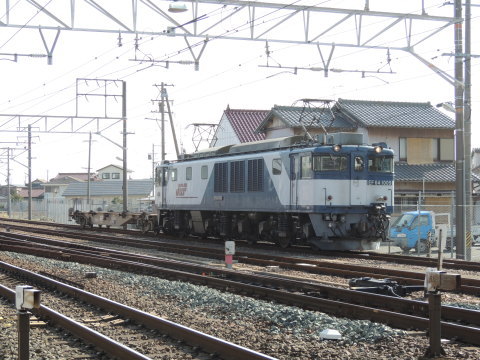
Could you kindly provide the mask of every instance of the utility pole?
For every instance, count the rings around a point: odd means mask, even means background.
[[[162,163],[164,162],[165,158],[165,110],[164,112],[165,107],[164,104],[165,100],[165,96],[166,88],[165,90],[165,85],[162,81],[161,86],[161,100],[159,104],[159,110],[161,114],[161,159]]]
[[[168,94],[165,89],[166,102],[169,118],[171,128],[173,137],[174,143],[177,159],[179,159],[179,151],[176,134],[174,125],[170,106],[168,96]]]
[[[11,218],[11,193],[10,174],[10,148],[7,148],[7,213],[9,218]]]
[[[31,129],[31,125],[28,125],[28,220],[32,220],[32,142]]]
[[[159,109],[158,111],[161,115],[161,161],[163,162],[165,159],[166,150],[165,152],[165,103],[167,108],[170,124],[172,132],[177,159],[179,158],[179,149],[175,129],[173,122],[173,119],[166,88],[168,86],[174,86],[172,85],[168,85],[162,82],[160,85],[154,84],[155,87],[160,87],[160,100],[151,100],[154,101],[159,101]],[[153,119],[147,118],[151,120],[157,120]]]
[[[128,189],[127,166],[127,121],[126,98],[126,82],[122,80],[122,110],[123,132],[123,211],[127,213],[128,203]]]
[[[465,209],[465,183],[466,179],[465,172],[465,158],[464,135],[464,111],[463,107],[464,103],[463,72],[462,19],[462,4],[461,0],[455,0],[454,8],[454,17],[456,21],[454,25],[455,61],[454,71],[455,73],[455,162],[456,176],[456,237],[457,241],[456,248],[456,255],[457,259],[465,259],[465,230],[466,226]]]
[[[91,174],[91,153],[92,135],[90,131],[89,136],[89,138],[88,143],[89,141],[88,152],[88,166],[87,170],[88,174],[87,181],[87,204],[88,210],[91,210],[90,188],[90,184],[91,178],[90,180]]]
[[[471,54],[471,0],[466,0],[465,3],[465,80],[464,107],[464,136],[465,176],[465,196],[466,200],[465,204],[466,210],[466,227],[465,260],[471,261],[472,241],[472,234],[471,227],[473,218],[472,197],[472,187],[471,176],[472,172],[471,161]]]

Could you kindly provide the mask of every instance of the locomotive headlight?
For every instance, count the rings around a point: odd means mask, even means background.
[[[342,148],[342,146],[340,145],[333,145],[332,148],[334,152],[339,152]]]
[[[345,215],[341,215],[343,216],[340,216],[340,222],[344,223],[346,220],[346,219]]]
[[[330,201],[334,198],[333,197],[332,195],[328,195],[327,198],[328,201]]]
[[[375,145],[374,150],[376,153],[381,153],[383,149],[381,146],[376,146]]]

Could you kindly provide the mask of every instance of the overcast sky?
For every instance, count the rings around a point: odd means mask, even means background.
[[[178,139],[187,152],[193,151],[191,123],[218,123],[225,108],[270,110],[275,105],[303,105],[298,100],[303,98],[427,102],[435,104],[454,100],[454,87],[406,52],[392,50],[388,58],[386,50],[368,50],[355,48],[335,49],[331,64],[331,68],[374,71],[391,71],[392,74],[365,74],[349,72],[330,72],[327,78],[322,71],[300,70],[295,75],[290,67],[312,68],[323,66],[316,46],[269,43],[270,55],[267,59],[264,42],[213,40],[208,42],[200,59],[199,72],[192,65],[170,64],[168,69],[164,66],[153,66],[148,62],[132,61],[132,59],[168,59],[174,61],[193,60],[183,37],[141,37],[136,52],[134,36],[123,35],[119,46],[118,34],[105,34],[62,31],[53,53],[53,64],[48,66],[45,58],[19,57],[17,62],[9,61],[12,57],[0,55],[0,114],[74,115],[76,110],[76,78],[120,79],[127,82],[128,151],[128,167],[132,172],[132,178],[147,178],[151,176],[152,162],[147,158],[155,144],[156,158],[160,157],[160,123],[145,118],[154,118],[158,105],[150,100],[160,98],[155,84],[166,83],[174,86],[168,87]],[[48,180],[60,172],[86,172],[88,161],[88,135],[70,134],[34,134],[32,177]],[[453,76],[454,58],[442,55],[454,51],[453,30],[451,26],[414,49],[417,53]],[[120,122],[104,132],[104,137],[93,135],[92,154],[92,171],[112,163],[121,165],[122,150],[111,142],[122,143]],[[0,36],[0,53],[45,53],[38,31],[23,29],[2,29]],[[477,84],[479,59],[473,58],[472,63],[472,142],[474,147],[480,147],[480,127],[476,113],[478,106]],[[420,13],[422,0],[401,1],[402,9],[397,1],[371,1],[369,10],[400,12],[406,11]],[[26,153],[11,163],[12,184],[23,184],[26,179]],[[425,0],[428,15],[453,16],[453,7],[442,2]],[[480,12],[480,7],[472,7],[472,54],[480,54],[480,44],[477,37]],[[309,1],[319,6],[363,9],[364,1]],[[79,100],[80,112],[104,112],[97,99],[84,97]],[[25,133],[0,133],[0,141],[26,141]],[[109,116],[119,116],[121,101],[113,98],[107,109]],[[354,22],[344,26],[336,39],[355,36]],[[167,159],[175,159],[172,136],[167,132]],[[0,184],[6,184],[6,165],[4,161],[0,165]],[[191,20],[191,12],[176,15],[181,23]],[[390,41],[400,41],[406,37],[400,29]],[[19,124],[7,123],[0,130],[13,129]],[[55,32],[46,32],[48,44],[52,43]],[[40,2],[55,9],[56,0]],[[36,14],[30,10],[23,13],[27,20]],[[287,69],[264,68],[267,64],[275,66],[281,65]],[[0,21],[5,21],[4,6],[0,12]],[[157,0],[158,5],[168,8],[168,3]],[[229,28],[239,26],[228,22],[224,26]],[[424,28],[415,28],[413,32],[423,33]],[[328,57],[329,49],[324,47],[324,56]],[[18,11],[25,0],[19,0]],[[200,40],[191,38],[192,45]],[[200,46],[193,50],[198,55]]]

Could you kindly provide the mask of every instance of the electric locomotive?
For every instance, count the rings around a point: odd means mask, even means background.
[[[393,151],[384,144],[363,145],[363,134],[351,133],[335,133],[307,140],[302,135],[206,149],[192,154],[183,155],[178,161],[165,161],[156,168],[156,198],[158,229],[165,233],[220,237],[226,239],[246,239],[252,243],[260,240],[274,242],[284,247],[294,244],[308,244],[322,250],[368,250],[377,249],[386,236],[393,205],[394,184]]]

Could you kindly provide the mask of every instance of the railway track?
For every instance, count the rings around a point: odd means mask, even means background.
[[[45,289],[42,294],[42,303],[53,304],[49,307],[43,305],[38,309],[30,310],[38,318],[60,326],[75,336],[93,345],[110,356],[119,359],[141,360],[163,358],[166,349],[180,357],[185,348],[184,344],[189,344],[188,351],[194,354],[202,353],[206,357],[213,353],[224,359],[252,359],[265,360],[273,358],[173,322],[91,293],[65,283],[4,262],[0,262],[0,269],[5,275],[0,276],[0,295],[13,303],[15,302],[15,292],[11,288],[18,284],[18,278],[28,281],[30,285],[40,286]],[[57,312],[51,308],[60,308],[64,314]],[[73,317],[78,317],[80,313],[82,318],[74,321]],[[113,338],[124,339],[121,343]]]
[[[373,252],[359,252],[323,251],[317,253],[323,256],[335,258],[347,258],[375,260],[408,265],[427,267],[436,267],[438,262],[438,258],[430,258],[423,256],[414,256],[394,254],[385,254]],[[14,224],[24,224],[59,227],[72,230],[79,231],[80,227],[78,225],[62,224],[54,224],[47,222],[36,221],[16,219],[0,219],[0,223],[13,229],[16,228],[20,230],[26,228],[19,225],[15,226]],[[480,272],[480,262],[475,262],[443,257],[443,269],[474,271]],[[134,236],[151,237],[159,242],[159,237],[151,233],[143,234],[139,231],[135,230],[131,230],[108,228],[95,228],[89,229],[96,234],[118,234]],[[272,244],[262,244],[248,245],[246,241],[237,240],[237,243],[242,244],[242,247],[254,250],[258,249],[263,250],[279,250],[278,247]],[[300,255],[311,254],[313,250],[302,247],[292,247],[288,249],[289,254]],[[175,238],[162,235],[162,239],[170,239],[175,240]],[[88,234],[90,231],[83,231],[83,234]],[[124,241],[129,242],[128,237]],[[36,231],[41,230],[36,227]],[[200,242],[205,243],[205,239]],[[217,241],[212,244],[220,243]],[[139,241],[138,239],[133,241]]]
[[[360,277],[370,277],[374,278],[385,277],[404,285],[423,285],[425,275],[421,272],[348,264],[332,263],[328,261],[316,260],[305,258],[279,256],[268,254],[262,254],[257,252],[237,250],[236,259],[242,263],[261,266],[276,266],[281,268],[317,274],[321,274],[351,278]],[[45,229],[35,229],[36,234],[52,235],[91,241],[98,243],[132,246],[137,248],[152,249],[163,251],[222,260],[224,256],[224,248],[208,248],[186,244],[173,243],[159,240],[148,240],[137,238],[106,236],[88,232],[76,232]],[[460,290],[462,293],[480,296],[480,280],[463,276]],[[33,240],[35,237],[28,235],[15,234],[16,238]],[[25,231],[33,231],[29,228],[16,225],[10,228]],[[38,241],[48,241],[39,237]],[[434,263],[428,263],[429,267],[433,267]]]
[[[134,255],[123,251],[103,249],[76,244],[68,244],[64,241],[49,240],[42,244],[39,238],[34,241],[11,238],[9,234],[1,235],[0,249],[9,251],[20,252],[113,268],[188,282],[263,298],[304,308],[357,319],[366,319],[387,324],[398,328],[427,330],[428,326],[428,305],[424,302],[364,293],[322,285],[310,282],[287,279],[270,275],[248,274],[235,271],[197,264],[163,259],[142,255]],[[442,336],[455,338],[468,343],[480,345],[480,312],[453,307],[446,306],[442,307]],[[463,324],[454,323],[462,320]]]

